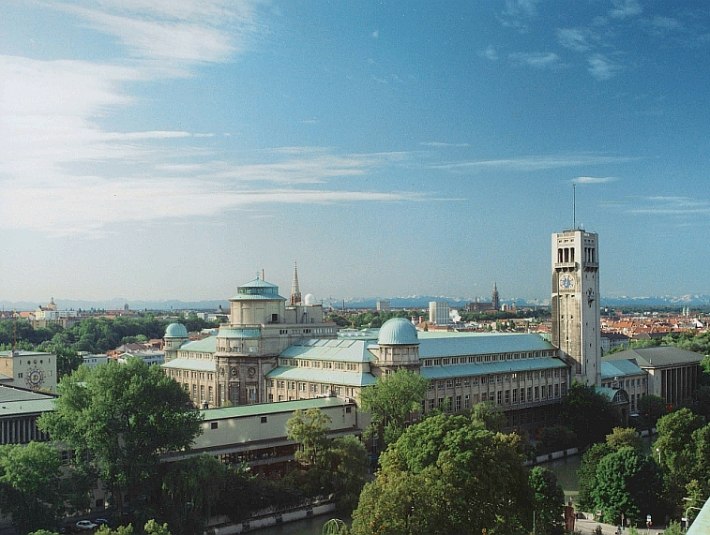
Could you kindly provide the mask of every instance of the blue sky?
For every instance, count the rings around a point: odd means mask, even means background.
[[[18,1],[0,3],[0,236],[3,246],[1,300],[94,299],[222,299],[261,270],[288,294],[294,261],[298,261],[301,289],[320,299],[423,294],[488,298],[495,280],[503,297],[548,298],[550,291],[550,233],[573,226],[572,184],[576,182],[576,223],[599,234],[603,296],[710,293],[710,103],[710,9],[706,1],[436,1],[374,2],[183,0]]]

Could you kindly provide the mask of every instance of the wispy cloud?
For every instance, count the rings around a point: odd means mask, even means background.
[[[505,26],[514,28],[522,32],[527,31],[529,20],[537,15],[537,8],[538,0],[506,0],[500,19],[501,23]]]
[[[471,146],[467,143],[453,143],[434,141],[427,142],[421,142],[420,145],[435,148],[450,148],[448,147],[461,148],[467,147]]]
[[[588,72],[596,79],[602,81],[607,80],[613,77],[621,70],[621,66],[602,54],[594,54],[588,58]]]
[[[628,207],[628,212],[641,215],[710,215],[710,200],[704,199],[693,198],[682,196],[648,196],[639,198],[632,206]]]
[[[616,19],[622,19],[639,15],[642,13],[643,9],[637,0],[613,0],[613,7],[609,12],[609,16]]]
[[[559,28],[556,33],[558,42],[564,47],[579,52],[584,52],[590,50],[592,47],[592,40],[596,38],[591,31],[585,28]]]
[[[618,180],[616,177],[598,177],[584,176],[580,176],[572,179],[572,183],[577,184],[602,184],[612,182]]]
[[[498,61],[499,57],[498,53],[494,46],[490,45],[483,50],[479,51],[479,56],[487,59],[491,61]]]
[[[440,169],[446,169],[454,171],[494,168],[513,171],[536,171],[560,168],[599,165],[618,163],[624,163],[636,160],[638,158],[631,157],[587,154],[530,156],[506,159],[480,160],[457,162],[431,166]]]
[[[530,52],[528,53],[513,53],[509,54],[509,59],[514,63],[518,65],[524,65],[539,69],[547,69],[561,67],[561,62],[560,58],[555,52]]]

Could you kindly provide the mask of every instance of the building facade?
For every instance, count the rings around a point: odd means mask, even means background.
[[[7,384],[38,391],[44,391],[52,393],[56,392],[57,380],[57,369],[56,356],[50,353],[30,351],[8,350],[10,351],[0,351],[0,382]]]
[[[599,298],[599,251],[597,234],[577,229],[552,234],[552,343],[560,350],[560,357],[566,360],[571,368],[572,378],[580,383],[595,386],[601,386],[601,340]]]

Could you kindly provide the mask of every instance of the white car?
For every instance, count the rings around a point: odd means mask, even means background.
[[[81,520],[75,523],[75,525],[77,529],[84,531],[93,530],[99,526],[95,523],[89,520]]]

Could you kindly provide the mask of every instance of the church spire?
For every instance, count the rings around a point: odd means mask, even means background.
[[[495,310],[500,310],[500,304],[499,293],[497,288],[497,284],[498,283],[494,282],[494,287],[492,295],[492,308]]]
[[[299,286],[297,268],[297,264],[298,263],[294,262],[294,269],[290,302],[291,305],[296,305],[301,304],[302,300],[301,294]]]

